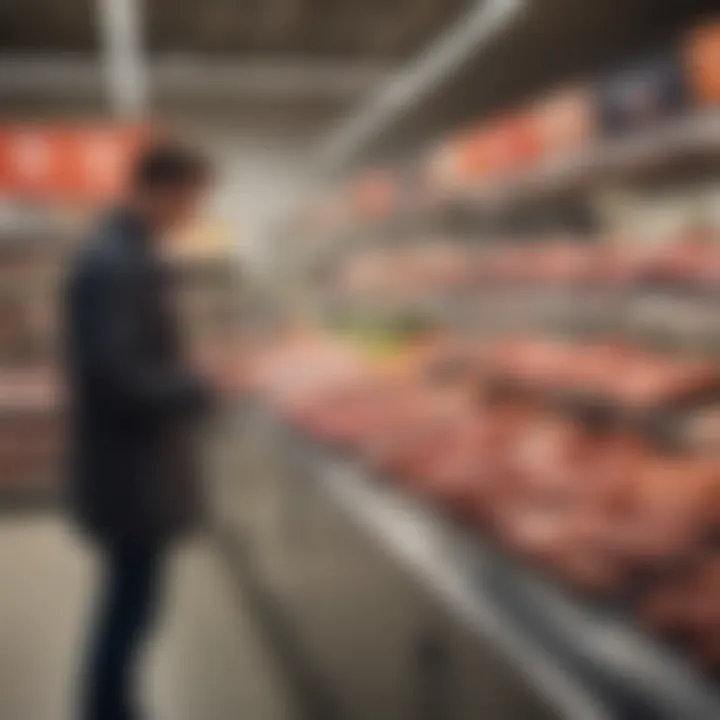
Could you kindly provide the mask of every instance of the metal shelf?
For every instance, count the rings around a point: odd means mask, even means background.
[[[581,190],[613,178],[624,178],[642,169],[689,159],[703,163],[720,152],[720,114],[716,110],[686,116],[641,133],[633,133],[628,136],[600,141],[583,152],[564,157],[552,158],[533,169],[520,172],[498,182],[492,182],[482,186],[470,186],[450,195],[448,199],[460,200],[478,209],[495,210],[521,201],[530,202]]]

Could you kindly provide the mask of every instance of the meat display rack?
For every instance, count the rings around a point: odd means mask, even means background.
[[[584,151],[567,157],[551,158],[535,167],[486,187],[467,187],[460,194],[463,201],[486,208],[515,203],[519,199],[542,198],[583,188],[618,177],[622,178],[643,168],[650,168],[656,173],[665,165],[671,167],[678,162],[704,162],[717,155],[720,145],[720,113],[714,110],[694,113],[640,133],[636,132],[626,137],[606,139],[591,146]]]
[[[472,632],[491,642],[562,716],[574,720],[711,720],[720,718],[720,694],[712,681],[694,670],[676,651],[642,631],[622,608],[586,602],[568,594],[556,583],[483,541],[479,535],[452,522],[431,506],[374,477],[354,461],[337,455],[295,433],[262,411],[259,419],[274,439],[273,444],[284,453],[295,482],[310,482],[399,565],[421,582],[427,591]]]

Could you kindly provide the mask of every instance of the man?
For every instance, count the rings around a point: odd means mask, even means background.
[[[208,164],[201,155],[172,141],[149,146],[136,163],[124,205],[103,223],[71,273],[67,299],[67,366],[72,416],[72,508],[83,529],[98,543],[104,563],[105,586],[87,668],[82,720],[135,720],[139,717],[132,691],[132,672],[139,645],[149,629],[169,550],[174,541],[197,525],[201,517],[201,502],[193,465],[194,428],[208,402],[208,390],[186,363],[175,318],[167,274],[162,262],[163,244],[195,217],[210,180]]]

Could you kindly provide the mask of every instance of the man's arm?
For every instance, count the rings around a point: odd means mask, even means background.
[[[142,349],[144,340],[141,336],[142,309],[138,292],[138,274],[133,268],[118,262],[97,262],[80,280],[72,311],[75,327],[75,354],[82,366],[83,375],[90,380],[93,389],[119,410],[146,415],[171,412],[198,412],[207,404],[208,394],[204,386],[196,376],[180,368],[153,367],[144,359]]]

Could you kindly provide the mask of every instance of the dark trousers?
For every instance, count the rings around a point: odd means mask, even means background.
[[[138,653],[151,627],[158,600],[166,558],[165,548],[154,545],[112,548],[103,550],[106,577],[86,670],[86,684],[82,720],[137,720],[136,699],[133,694],[135,665]]]

